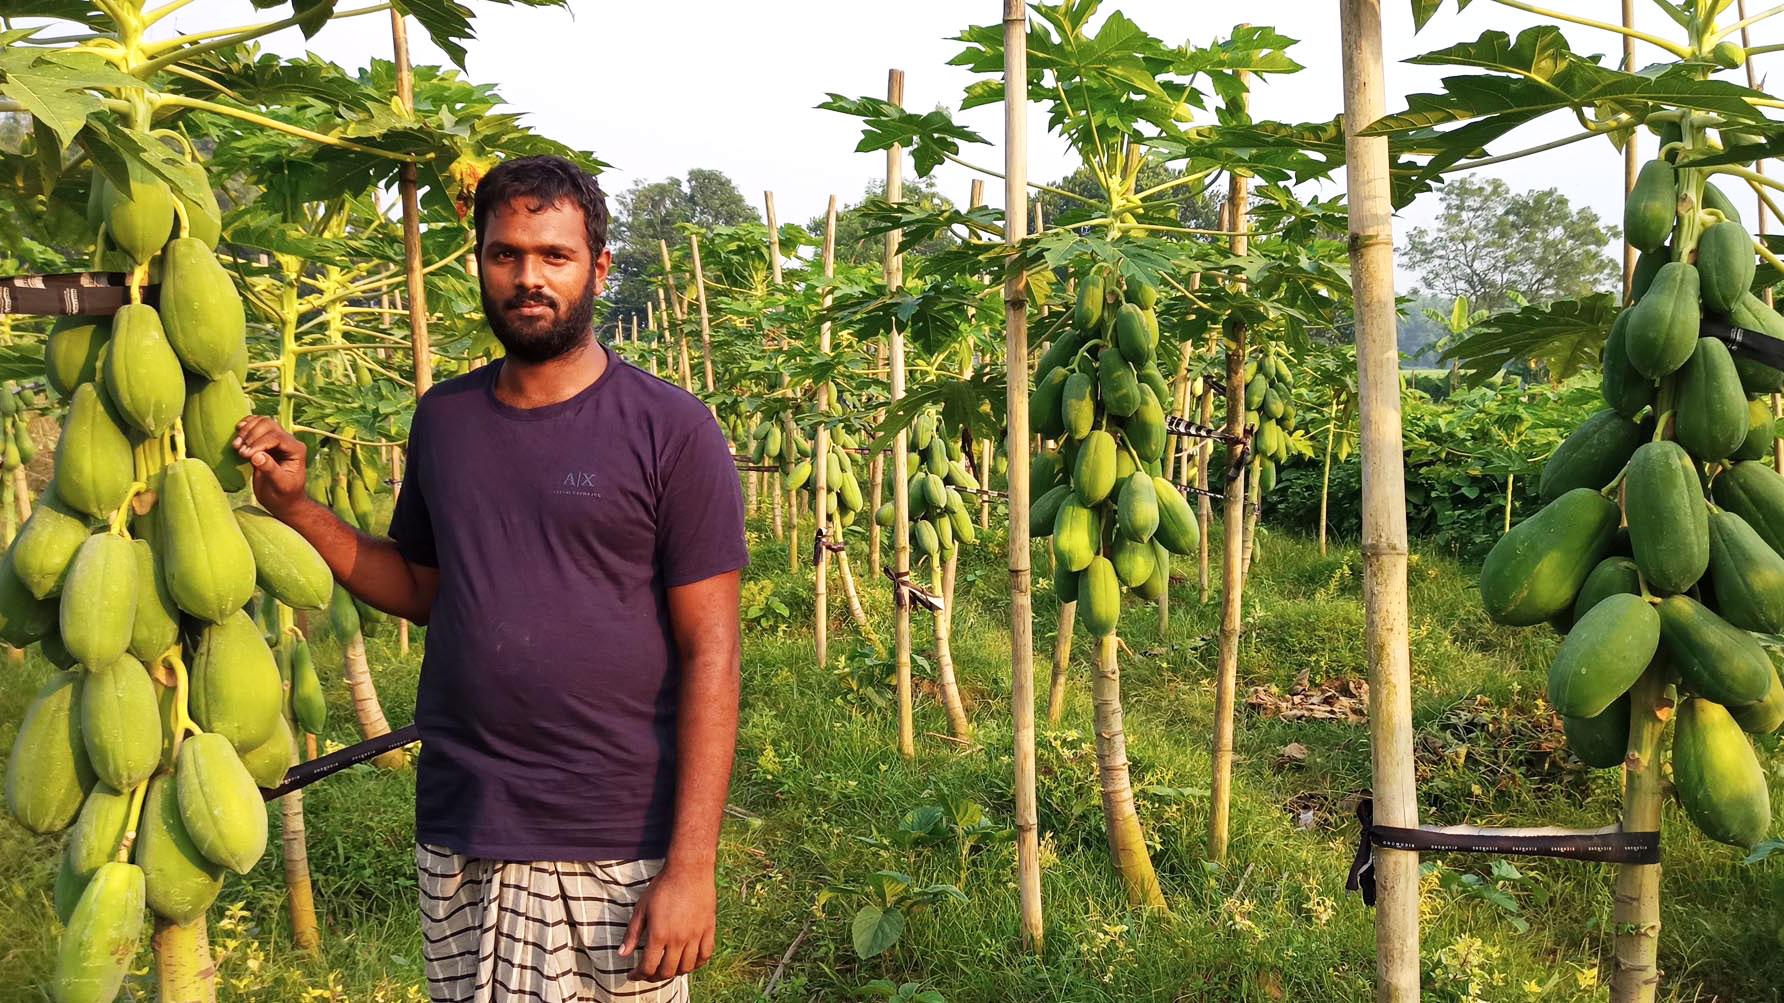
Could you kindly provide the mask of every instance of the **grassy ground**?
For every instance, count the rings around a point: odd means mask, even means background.
[[[1047,946],[1041,959],[1019,953],[1010,823],[1007,600],[1000,539],[985,541],[963,561],[954,647],[977,736],[967,749],[934,736],[947,726],[932,691],[919,690],[917,759],[898,757],[884,660],[839,616],[831,667],[812,664],[810,576],[786,572],[785,547],[754,527],[755,561],[747,579],[743,718],[733,802],[721,856],[721,949],[695,982],[702,1001],[755,1001],[795,940],[775,1000],[849,1000],[875,980],[917,983],[954,1003],[1018,1000],[1367,1000],[1374,962],[1370,911],[1342,887],[1354,847],[1353,797],[1369,783],[1368,733],[1359,723],[1287,722],[1241,706],[1231,861],[1222,869],[1204,864],[1216,605],[1199,603],[1193,580],[1174,588],[1169,633],[1160,639],[1152,609],[1130,606],[1123,614],[1123,687],[1139,808],[1173,913],[1149,917],[1127,907],[1106,855],[1095,774],[1086,642],[1079,638],[1064,723],[1040,733],[1040,788]],[[1617,776],[1585,771],[1567,755],[1539,697],[1552,634],[1490,626],[1465,569],[1427,556],[1412,563],[1412,641],[1423,817],[1432,822],[1605,824],[1615,813]],[[310,857],[326,934],[321,958],[291,955],[276,859],[227,885],[211,920],[226,1000],[422,1000],[411,852],[412,777],[359,767],[310,789],[306,802]],[[1452,857],[1431,861],[1425,874],[1423,963],[1427,1000],[1605,1000],[1609,966],[1611,868],[1596,864]],[[1747,866],[1735,851],[1706,842],[1668,809],[1662,942],[1663,999],[1762,1003],[1784,999],[1784,868],[1776,861]],[[1361,679],[1364,669],[1360,555],[1348,546],[1322,556],[1304,539],[1264,535],[1247,600],[1240,687]],[[57,844],[0,822],[0,1000],[40,1000],[56,931],[48,896]],[[963,894],[911,912],[901,940],[865,962],[853,950],[850,922],[879,871],[908,874],[919,887],[951,883]],[[409,720],[417,668],[387,632],[372,642],[372,659],[392,723]],[[929,837],[899,836],[906,815],[930,805],[968,814],[982,809],[991,831],[964,841],[944,823]],[[0,677],[0,741],[9,741],[24,703],[46,670],[34,657]],[[1037,666],[1044,694],[1055,607],[1043,584],[1037,596]],[[354,739],[345,688],[330,680],[330,743]],[[890,636],[886,589],[863,578],[872,618]],[[339,665],[338,650],[323,641],[318,665]],[[919,656],[930,650],[927,620],[918,615]]]

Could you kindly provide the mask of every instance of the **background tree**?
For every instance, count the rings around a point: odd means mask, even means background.
[[[1620,276],[1620,268],[1604,249],[1621,235],[1617,227],[1603,224],[1591,208],[1574,209],[1557,189],[1534,190],[1515,194],[1501,179],[1464,177],[1445,184],[1440,193],[1442,209],[1434,228],[1414,228],[1407,236],[1401,264],[1419,273],[1427,291],[1448,300],[1464,295],[1475,308],[1495,313],[1518,306],[1510,294],[1521,293],[1528,302],[1540,305],[1610,289]]]
[[[609,241],[615,255],[608,298],[613,316],[622,317],[634,313],[642,314],[653,295],[649,282],[640,281],[660,268],[659,240],[667,240],[673,251],[687,242],[685,237],[676,227],[688,222],[707,230],[761,220],[757,210],[725,172],[695,167],[683,178],[668,177],[658,181],[638,181],[612,199]]]

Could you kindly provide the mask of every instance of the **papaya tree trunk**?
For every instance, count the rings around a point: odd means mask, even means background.
[[[1058,621],[1058,627],[1054,649],[1047,715],[1049,725],[1058,725],[1062,718],[1069,675],[1070,658],[1077,602],[1061,603]]]
[[[1512,523],[1512,516],[1515,482],[1515,474],[1508,474],[1505,495],[1502,533],[1509,533]]]
[[[1150,858],[1134,801],[1126,749],[1120,690],[1117,636],[1112,633],[1099,639],[1097,669],[1093,679],[1093,694],[1097,756],[1102,804],[1110,848],[1130,904],[1163,909],[1165,900]]]
[[[1205,605],[1211,597],[1210,552],[1210,541],[1212,518],[1212,500],[1207,492],[1210,484],[1208,470],[1213,451],[1212,440],[1199,440],[1196,446],[1196,473],[1195,484],[1198,489],[1197,516],[1199,525],[1198,544],[1198,569],[1201,600]],[[1213,419],[1213,393],[1205,390],[1200,402],[1199,423],[1210,427]]]
[[[1247,486],[1247,500],[1244,526],[1242,576],[1248,580],[1255,551],[1256,531],[1261,512],[1261,479],[1259,475],[1261,467],[1261,458],[1253,460],[1248,471]]]
[[[780,491],[773,486],[772,473],[763,473],[763,479],[768,482],[767,492],[770,501],[772,522],[772,530],[773,538],[778,541],[784,539],[784,533],[782,509],[782,499]],[[783,449],[792,449],[792,445],[788,443]]]
[[[1612,1003],[1651,1003],[1656,998],[1659,981],[1657,961],[1661,865],[1619,865],[1614,884],[1613,927],[1616,932],[1611,990]],[[1671,712],[1664,667],[1657,664],[1649,667],[1631,691],[1631,724],[1625,768],[1625,792],[1621,826],[1624,832],[1654,832],[1660,829],[1662,804],[1661,739]]]
[[[980,495],[979,528],[984,531],[990,527],[991,495],[994,459],[994,445],[992,441],[987,440],[981,444],[980,453],[982,460],[980,464],[980,473],[981,487],[985,490]]]
[[[293,942],[302,951],[314,954],[320,950],[320,936],[307,855],[302,790],[296,790],[280,798],[282,854]]]
[[[391,730],[384,715],[366,657],[363,632],[356,631],[344,644],[344,678],[351,694],[356,718],[362,738],[369,739],[388,734]],[[398,769],[407,764],[406,755],[402,749],[393,749],[373,759],[373,763],[381,768]]]
[[[951,647],[951,620],[958,553],[957,549],[944,563],[932,558],[932,584],[942,601],[943,608],[934,614],[933,621],[936,646],[936,663],[938,687],[949,722],[950,734],[957,739],[965,740],[970,738],[971,730],[958,685]]]
[[[1320,556],[1326,556],[1327,550],[1328,515],[1329,492],[1337,422],[1335,416],[1328,430],[1328,435],[1324,451],[1318,525],[1318,548]]]
[[[844,586],[846,601],[851,618],[870,642],[877,647],[880,643],[864,610],[856,584],[847,550],[837,552],[837,569]]]
[[[13,470],[14,497],[19,523],[22,527],[25,520],[29,519],[33,509],[32,495],[29,489],[28,476],[23,465]],[[28,425],[23,433],[30,435]]]
[[[884,501],[884,451],[875,451],[870,459],[870,501],[868,509],[870,515],[878,512]],[[882,572],[881,541],[881,533],[879,527],[870,521],[869,544],[869,572],[871,580],[878,580]],[[850,593],[853,599],[854,593],[852,587]]]
[[[1165,638],[1169,629],[1170,616],[1169,577],[1170,573],[1168,565],[1169,557],[1166,556],[1167,565],[1163,571],[1165,586],[1158,602],[1157,625],[1158,633],[1161,640]]]
[[[216,973],[209,947],[207,921],[202,916],[188,924],[177,924],[156,916],[151,943],[155,961],[159,1003],[216,1003]]]

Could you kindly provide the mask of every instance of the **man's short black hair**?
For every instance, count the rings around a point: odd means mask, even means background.
[[[585,219],[591,256],[598,256],[606,246],[609,218],[605,197],[596,178],[566,159],[550,154],[507,159],[489,171],[477,184],[473,213],[477,250],[480,255],[488,217],[495,208],[516,199],[525,199],[547,208],[566,200],[581,209]]]

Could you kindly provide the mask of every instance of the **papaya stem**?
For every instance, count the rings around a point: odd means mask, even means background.
[[[146,780],[137,784],[132,791],[127,826],[115,856],[115,860],[120,863],[127,862],[136,837],[143,807],[147,784]]]
[[[147,484],[141,481],[136,481],[131,484],[123,501],[114,512],[109,522],[109,533],[126,539],[130,538],[127,528],[133,500],[139,494],[147,490]]]
[[[180,647],[176,644],[168,649],[162,656],[162,662],[172,670],[175,676],[175,698],[173,706],[172,745],[173,755],[177,758],[184,737],[189,732],[194,735],[204,733],[189,716],[187,710],[190,687],[188,670],[180,655]]]
[[[174,458],[181,461],[187,457],[186,444],[183,428],[183,419],[176,419],[170,431]]]
[[[1768,263],[1772,268],[1784,275],[1784,260],[1770,250],[1768,246],[1756,238],[1753,243],[1760,258]]]
[[[183,201],[176,197],[172,202],[177,221],[179,238],[186,238],[190,236],[190,223],[188,213]]]
[[[140,305],[142,301],[141,294],[142,287],[146,284],[150,267],[146,261],[133,268],[129,274],[128,285],[130,304],[135,305]]]

